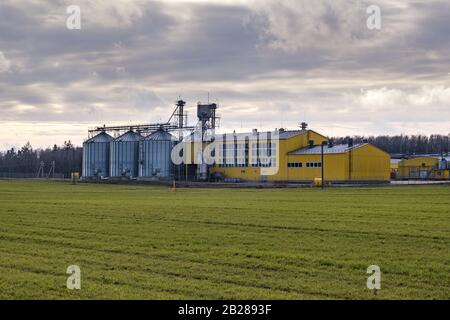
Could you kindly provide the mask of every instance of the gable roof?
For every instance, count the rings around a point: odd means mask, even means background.
[[[260,140],[264,140],[267,136],[268,132],[269,133],[274,133],[270,131],[254,131],[256,132],[251,132],[235,133],[237,132],[229,133],[225,133],[227,140],[231,142],[235,139],[240,142],[244,141],[248,138],[253,139],[251,140],[256,141],[258,133],[260,137]],[[279,136],[279,140],[287,140],[297,136],[305,134],[311,132],[316,134],[326,139],[326,137],[320,134],[315,131],[307,129],[309,130],[279,130],[278,132]],[[192,137],[194,134],[193,132],[190,136],[184,137],[184,141],[187,142],[192,141]],[[217,134],[215,139],[222,139],[223,134]],[[273,140],[273,134],[272,135],[271,135]]]
[[[346,144],[336,145],[332,147],[324,146],[324,154],[340,154],[345,153],[358,148],[362,147],[366,145],[370,145],[367,143],[364,143],[360,144],[355,144],[354,146],[350,147]],[[315,146],[311,148],[308,147],[302,148],[292,152],[288,153],[288,155],[320,155],[322,147],[320,146]]]
[[[280,139],[285,140],[285,139],[289,139],[293,137],[307,133],[307,130],[291,130],[287,131],[279,131],[279,135]]]
[[[289,139],[296,136],[307,133],[307,130],[291,130],[287,131],[278,131],[280,140],[284,140]],[[239,133],[233,133],[228,135],[232,135],[236,136],[237,140],[240,141],[245,140],[246,137],[255,137],[256,139],[257,134],[261,134],[261,136],[265,137],[264,134],[266,134],[270,132],[271,131],[263,131],[259,132],[255,132]]]

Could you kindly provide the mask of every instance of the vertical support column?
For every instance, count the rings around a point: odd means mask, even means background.
[[[323,141],[321,145],[321,173],[322,179],[321,186],[323,190],[325,187],[325,179],[324,170],[325,166],[324,159],[324,147],[327,142]]]

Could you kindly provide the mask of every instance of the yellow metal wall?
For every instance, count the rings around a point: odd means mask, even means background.
[[[308,146],[310,140],[313,140],[315,145],[320,145],[322,142],[327,141],[327,138],[313,131],[310,130],[305,133],[286,140],[280,140],[279,171],[277,175],[269,176],[268,179],[270,181],[285,181],[290,180],[289,175],[292,169],[287,167],[287,162],[295,162],[290,160],[288,153]]]
[[[406,179],[411,178],[410,173],[412,171],[417,171],[415,172],[423,171],[421,170],[430,172],[438,166],[439,161],[437,158],[429,157],[418,157],[416,158],[407,159],[400,162],[399,161],[398,178],[402,179]]]
[[[348,153],[349,158],[352,160],[349,170],[349,180],[370,181],[374,180],[377,181],[389,181],[391,169],[390,162],[390,155],[387,153],[372,145],[368,144],[353,150]]]
[[[308,168],[305,166],[307,162],[321,162],[321,155],[288,155],[288,162],[299,162],[303,163],[303,168],[287,168],[287,175],[286,180],[295,181],[312,181],[317,178],[321,178],[322,170],[321,168]],[[325,180],[331,181],[342,181],[346,180],[348,167],[348,158],[347,154],[326,154],[324,157],[324,172]],[[284,166],[287,167],[287,162]]]
[[[355,149],[350,152],[338,154],[324,154],[324,170],[325,180],[332,181],[390,181],[390,155],[370,144]],[[304,181],[304,180],[311,181],[317,178],[321,178],[321,168],[304,168],[288,168],[288,175],[287,180]],[[288,162],[301,162],[304,164],[307,162],[321,162],[321,155],[292,155],[288,157]]]
[[[212,173],[220,173],[226,178],[231,178],[240,179],[248,181],[260,181],[261,179],[260,168],[246,167],[248,168],[224,168],[218,167],[216,166],[209,171]]]

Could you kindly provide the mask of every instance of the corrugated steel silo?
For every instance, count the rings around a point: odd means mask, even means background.
[[[142,138],[141,135],[132,131],[128,131],[128,132],[119,137],[112,142],[111,141],[110,162],[110,177],[138,177],[139,147],[139,143]]]
[[[109,168],[110,166],[110,143],[114,140],[111,136],[104,132],[101,133],[83,143],[83,159],[82,176],[87,178],[92,177],[108,177],[110,172]]]
[[[141,141],[140,146],[140,177],[149,177],[168,178],[173,176],[173,164],[171,160],[171,154],[174,144],[173,136],[165,130],[158,130]]]

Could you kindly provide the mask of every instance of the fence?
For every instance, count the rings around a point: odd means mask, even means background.
[[[0,172],[0,179],[36,179],[38,174],[34,173],[20,173],[4,172]],[[64,179],[64,174],[56,173],[50,175],[50,178],[59,179]],[[46,174],[44,177],[38,177],[41,178],[47,178]]]

